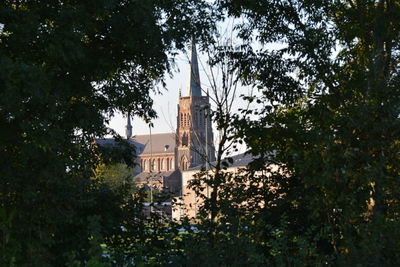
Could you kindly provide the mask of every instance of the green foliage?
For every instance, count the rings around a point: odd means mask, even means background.
[[[240,115],[228,115],[236,120],[232,123],[223,120],[227,115],[217,110],[214,118],[220,130],[229,129],[245,142],[256,159],[246,169],[238,173],[223,172],[229,165],[219,161],[211,173],[198,173],[191,185],[203,201],[194,231],[187,226],[174,261],[182,265],[205,266],[383,266],[399,266],[398,253],[400,249],[399,236],[399,165],[399,99],[400,10],[397,1],[257,1],[227,0],[217,2],[229,15],[242,18],[236,29],[244,44],[228,53],[242,82],[259,89],[259,96],[246,98],[259,106],[254,109],[243,109]],[[210,186],[210,197],[205,196],[206,186]],[[255,40],[261,43],[257,46],[253,46]]]
[[[127,189],[133,193],[134,191],[135,184],[133,179],[134,175],[134,170],[123,163],[115,163],[117,164],[108,165],[100,164],[96,170],[95,179],[99,179],[101,183],[105,184],[112,190],[116,192],[122,189]]]
[[[131,157],[136,153],[134,146],[126,140],[122,139],[123,138],[119,136],[115,136],[110,144],[105,143],[105,144],[100,143],[96,148],[100,155],[100,159],[103,164],[108,165],[117,165],[122,163],[127,165],[125,166],[131,168],[137,167],[135,165],[135,157]],[[102,141],[100,139],[97,143]]]
[[[238,136],[248,144],[250,152],[260,158],[251,165],[252,174],[248,179],[249,187],[242,188],[240,196],[246,196],[249,200],[257,198],[271,204],[251,209],[258,231],[263,233],[262,240],[269,243],[265,248],[275,265],[323,265],[328,264],[346,266],[391,266],[400,264],[396,256],[400,248],[397,231],[393,231],[393,227],[400,224],[398,209],[399,181],[398,132],[399,126],[399,74],[397,66],[399,58],[400,11],[397,1],[251,1],[229,0],[220,2],[230,15],[244,18],[238,27],[239,36],[250,45],[232,55],[243,81],[260,89],[259,106],[256,110],[243,110],[242,116],[237,119]],[[257,50],[250,48],[255,38],[262,44]],[[267,176],[255,178],[256,172],[268,172]],[[276,169],[269,169],[272,163]]]
[[[94,170],[102,160],[94,139],[111,133],[105,125],[117,110],[148,118],[155,117],[149,92],[156,89],[156,82],[163,82],[163,76],[171,70],[172,62],[168,56],[173,55],[182,48],[195,30],[203,33],[204,39],[213,28],[212,12],[205,8],[209,5],[202,1],[69,1],[16,1],[2,1],[0,9],[0,23],[5,24],[0,34],[0,171],[0,206],[1,214],[0,253],[2,266],[63,266],[71,259],[83,265],[94,257],[91,253],[93,235],[105,238],[118,234],[122,225],[127,221],[125,212],[132,212],[136,225],[140,220],[141,207],[137,199],[125,204],[126,198],[123,194],[117,194],[107,186],[92,178]],[[97,219],[99,224],[91,224],[92,217]]]
[[[229,0],[217,1],[211,10],[208,1],[150,1],[5,1],[0,10],[0,22],[5,25],[0,35],[0,172],[0,244],[1,266],[109,266],[113,265],[160,266],[174,265],[190,266],[399,266],[400,238],[399,102],[400,8],[397,1],[263,1]],[[238,74],[239,81],[259,89],[259,96],[246,99],[259,105],[254,109],[243,109],[241,114],[229,114],[223,106],[211,114],[223,138],[217,153],[217,163],[211,173],[201,172],[191,185],[203,202],[197,221],[167,222],[155,213],[147,218],[142,210],[146,194],[143,190],[132,190],[131,178],[133,162],[130,147],[99,148],[93,140],[110,132],[105,125],[116,110],[150,118],[155,117],[149,93],[172,67],[168,55],[174,55],[195,31],[208,42],[215,22],[223,12],[240,19],[235,32],[242,42],[240,47],[223,52],[211,60],[214,65],[230,56],[228,70]],[[233,139],[233,135],[248,146],[255,159],[244,171],[232,173],[226,171],[232,161],[223,162],[224,146]],[[205,195],[205,184],[210,187],[210,198]]]

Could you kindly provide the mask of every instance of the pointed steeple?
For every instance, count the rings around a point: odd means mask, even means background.
[[[130,112],[128,112],[127,118],[126,133],[126,138],[129,139],[132,137],[132,128],[130,116]]]
[[[199,71],[198,61],[196,47],[195,39],[192,37],[191,43],[190,64],[190,69],[189,90],[189,95],[192,96],[201,96],[201,89]]]

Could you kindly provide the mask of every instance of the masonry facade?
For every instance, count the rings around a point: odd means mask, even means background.
[[[215,161],[215,156],[214,139],[211,121],[208,114],[210,107],[210,103],[208,93],[204,93],[201,86],[200,79],[197,54],[195,42],[192,40],[190,47],[190,71],[187,95],[183,96],[179,93],[179,102],[177,106],[176,131],[167,133],[160,133],[145,135],[132,135],[132,130],[131,119],[128,113],[127,120],[126,130],[127,142],[136,147],[136,165],[134,176],[135,183],[140,186],[146,187],[153,192],[154,190],[169,193],[171,197],[183,197],[183,188],[182,173],[192,168],[200,169],[205,166],[206,162],[211,162]],[[168,205],[153,206],[153,208],[169,216],[173,214],[171,203]],[[99,139],[95,141],[101,146],[118,146],[117,142],[112,139]]]
[[[190,71],[187,96],[183,96],[179,92],[179,102],[177,106],[176,131],[174,132],[157,134],[131,136],[132,130],[129,115],[126,128],[128,140],[135,145],[137,154],[137,162],[138,166],[135,171],[135,181],[139,184],[155,187],[164,190],[168,190],[176,196],[182,196],[182,172],[190,168],[196,167],[200,168],[205,165],[206,161],[211,162],[215,160],[215,151],[213,143],[214,139],[211,121],[208,115],[210,104],[208,95],[204,93],[201,87],[196,46],[193,39],[190,48]]]

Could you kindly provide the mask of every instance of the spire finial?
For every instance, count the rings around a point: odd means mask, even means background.
[[[192,96],[201,96],[201,89],[199,71],[198,60],[197,55],[195,38],[193,37],[192,36],[191,43],[190,64],[190,68],[189,89],[189,95]]]
[[[182,88],[180,86],[179,91],[179,97],[183,96],[182,95]]]
[[[128,112],[127,117],[126,133],[126,138],[129,139],[132,137],[132,128],[130,116],[130,112]]]

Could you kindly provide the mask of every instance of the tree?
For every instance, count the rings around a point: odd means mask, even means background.
[[[207,55],[206,65],[202,65],[205,75],[202,79],[207,81],[203,85],[203,94],[209,97],[212,105],[201,108],[206,109],[206,120],[211,120],[216,127],[218,136],[215,149],[216,157],[208,156],[201,148],[195,151],[207,161],[200,171],[189,180],[190,196],[182,196],[192,198],[194,193],[196,203],[191,203],[184,208],[194,209],[192,205],[196,205],[196,218],[184,218],[182,223],[178,225],[179,229],[184,229],[185,233],[179,237],[180,242],[175,241],[173,245],[176,251],[182,252],[170,259],[173,264],[180,265],[189,265],[194,263],[199,266],[262,266],[266,263],[262,253],[254,242],[248,228],[252,223],[245,218],[249,215],[243,210],[243,204],[248,199],[238,198],[235,191],[242,187],[241,175],[240,175],[227,168],[234,162],[230,155],[235,152],[235,136],[236,130],[232,120],[237,117],[235,105],[239,92],[245,88],[240,88],[230,55],[234,52],[234,41],[228,37],[233,37],[233,32],[229,34],[216,35],[214,44],[203,48]],[[208,146],[213,146],[210,140]]]
[[[0,34],[0,129],[1,189],[0,193],[1,245],[2,264],[28,265],[32,266],[63,265],[72,257],[82,262],[87,261],[91,238],[94,230],[89,227],[94,218],[100,218],[97,225],[102,225],[105,217],[102,205],[107,203],[99,201],[104,196],[95,180],[91,179],[95,167],[100,162],[93,140],[109,132],[105,124],[116,110],[150,118],[155,116],[149,93],[171,68],[170,56],[181,48],[194,30],[204,36],[213,29],[212,12],[207,9],[208,4],[203,1],[55,1],[29,1],[4,1],[0,9],[0,21],[4,26]],[[97,229],[102,234],[107,231]]]
[[[259,102],[260,108],[256,110],[244,110],[243,117],[236,124],[252,153],[261,157],[252,165],[253,171],[269,170],[271,175],[265,177],[261,184],[274,183],[279,190],[272,192],[257,184],[242,193],[254,197],[261,196],[272,205],[253,209],[254,221],[258,228],[267,255],[275,265],[320,265],[324,264],[373,266],[398,264],[397,253],[400,247],[398,240],[399,206],[398,132],[399,126],[399,72],[397,67],[399,58],[399,10],[397,1],[256,1],[224,0],[219,3],[231,16],[241,17],[243,22],[238,28],[240,37],[247,43],[246,50],[232,55],[243,82],[257,86],[263,94],[262,98],[249,100]],[[265,167],[272,160],[280,167],[275,172]],[[251,120],[249,113],[259,115],[257,120]],[[253,48],[254,39],[261,44]]]
[[[132,191],[132,195],[134,191],[135,183],[133,179],[134,170],[126,165],[125,163],[117,163],[110,165],[100,164],[96,170],[95,178],[106,184],[113,190],[117,191],[125,187],[129,187]]]

